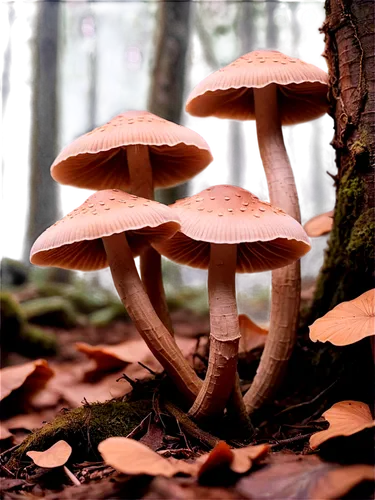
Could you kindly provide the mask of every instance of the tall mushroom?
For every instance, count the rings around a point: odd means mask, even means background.
[[[197,419],[201,419],[217,415],[223,410],[234,385],[240,334],[235,292],[235,272],[258,272],[278,268],[298,259],[311,249],[308,238],[300,224],[281,210],[261,201],[249,192],[239,187],[221,185],[206,189],[198,194],[178,201],[171,206],[181,221],[181,229],[171,238],[162,242],[153,244],[161,254],[176,262],[198,268],[208,269],[208,287],[210,311],[210,349],[208,370],[203,386],[189,413]]]
[[[119,115],[106,124],[78,138],[62,150],[51,167],[51,176],[60,183],[96,190],[115,188],[129,191],[134,194],[149,199],[154,199],[154,187],[168,187],[186,181],[204,169],[212,160],[210,149],[202,137],[194,131],[161,118],[146,111],[130,111]],[[171,332],[173,332],[166,304],[161,272],[161,258],[152,247],[144,249],[140,259],[142,279],[157,314]]]
[[[212,116],[242,120],[255,118],[260,152],[266,175],[271,203],[281,208],[300,223],[300,213],[296,188],[292,171],[284,144],[281,126],[299,123],[315,119],[324,114],[328,108],[327,94],[328,88],[328,75],[320,69],[295,58],[289,57],[277,51],[259,50],[242,56],[227,66],[211,74],[198,84],[188,97],[186,111],[195,116]],[[281,380],[294,344],[297,326],[300,300],[300,265],[297,261],[291,266],[272,272],[272,298],[269,336],[256,376],[250,389],[245,398],[247,409],[251,413],[270,397]]]
[[[193,401],[201,385],[200,381],[193,370],[184,358],[176,343],[155,312],[140,280],[132,257],[139,254],[146,243],[157,243],[172,236],[180,227],[178,218],[170,207],[114,189],[100,191],[92,195],[79,207],[42,233],[35,242],[31,250],[30,259],[32,263],[41,266],[52,266],[75,270],[90,271],[110,267],[114,283],[121,299],[136,327],[152,352],[165,369],[173,381],[189,403]]]

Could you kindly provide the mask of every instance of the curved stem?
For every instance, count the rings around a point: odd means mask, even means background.
[[[81,484],[77,477],[76,477],[64,464],[63,469],[65,473],[72,482],[73,484],[77,486],[81,486]]]
[[[174,334],[171,319],[169,313],[163,284],[161,264],[161,255],[152,247],[150,246],[141,253],[140,260],[141,277],[150,300],[157,314],[172,335]],[[131,189],[132,193],[141,197],[152,200],[154,199],[154,194],[152,168],[149,156],[149,148],[145,145],[133,145],[127,147],[127,158]]]
[[[218,415],[224,410],[235,384],[238,350],[238,346],[240,335],[235,293],[235,276],[237,253],[236,245],[220,244],[211,244],[209,269],[208,274],[208,285],[210,312],[210,350],[208,368],[203,385],[189,413],[193,417],[198,420]]]
[[[121,300],[140,334],[156,358],[162,365],[174,383],[190,403],[194,400],[202,384],[193,369],[186,360],[172,337],[155,312],[146,293],[135,266],[134,260],[126,239],[125,232],[102,238],[115,286]]]
[[[247,409],[250,414],[271,397],[281,382],[295,342],[300,303],[300,261],[272,272],[272,292],[270,326],[266,343],[256,375],[249,390],[243,398]],[[276,85],[272,84],[262,89],[254,89],[255,111],[259,148],[266,175],[271,203],[283,210],[300,222],[300,213],[296,188],[293,174],[283,140],[280,117],[278,112],[277,93]]]

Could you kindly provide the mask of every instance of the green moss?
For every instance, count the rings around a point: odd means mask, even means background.
[[[15,287],[25,284],[29,279],[29,267],[23,263],[19,261],[5,257],[1,259],[0,265],[1,277],[1,281],[2,287]]]
[[[127,436],[152,409],[151,399],[131,402],[110,401],[105,403],[96,403],[77,408],[59,415],[52,421],[26,438],[13,455],[7,466],[11,469],[19,467],[21,460],[25,459],[26,452],[32,450],[43,451],[59,440],[64,440],[72,446],[73,452],[71,459],[74,461],[95,460],[101,459],[97,449],[98,444],[106,438],[114,436]]]
[[[363,263],[353,250],[360,235],[369,234],[370,228],[366,226],[363,234],[362,224],[364,220],[361,211],[366,200],[366,185],[363,179],[358,177],[354,169],[350,169],[342,179],[337,194],[337,199],[334,220],[334,226],[330,237],[323,267],[318,280],[313,307],[309,320],[312,321],[323,314],[343,300],[348,300],[347,293],[352,286],[353,278],[356,273],[363,274]],[[360,284],[352,289],[352,298],[360,294],[362,289]],[[359,246],[363,247],[363,237]],[[357,294],[354,290],[359,289]],[[373,239],[370,244],[373,245]]]
[[[42,330],[32,325],[28,324],[23,310],[20,305],[10,293],[0,292],[1,314],[1,344],[3,349],[7,351],[13,351],[18,352],[29,357],[37,357],[43,355],[55,354],[57,350],[57,340],[54,334]]]
[[[100,309],[95,311],[89,315],[89,321],[93,326],[100,327],[106,326],[115,320],[119,319],[123,319],[125,320],[129,318],[124,306],[120,303],[116,304],[116,303],[109,306]]]
[[[21,307],[12,295],[11,293],[5,292],[0,292],[0,303],[1,321],[1,325],[2,335],[9,336],[7,335],[18,336],[25,322],[25,317]]]
[[[44,297],[30,300],[22,304],[22,309],[25,316],[29,321],[38,324],[44,324],[62,327],[63,328],[68,328],[73,327],[80,323],[80,319],[70,302],[62,297],[54,296],[52,297]]]
[[[375,208],[371,208],[363,213],[356,221],[351,232],[349,242],[347,248],[347,253],[351,262],[355,258],[359,259],[360,258],[372,260],[374,259],[374,246],[373,244],[375,240]]]
[[[30,357],[56,354],[58,349],[58,344],[56,336],[54,333],[45,331],[33,325],[26,324],[21,333],[20,336],[22,347],[20,345],[19,353],[21,351]]]

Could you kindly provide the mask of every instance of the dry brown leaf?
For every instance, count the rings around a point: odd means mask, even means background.
[[[144,363],[149,362],[154,366],[155,362],[160,366],[152,355],[148,347],[142,339],[137,339],[133,340],[129,340],[120,344],[114,345],[98,345],[94,346],[81,342],[77,342],[75,345],[78,351],[82,352],[90,358],[95,360],[97,370],[104,371],[113,370],[121,367],[129,363],[136,363],[140,361]]]
[[[318,456],[310,456],[275,454],[268,459],[270,463],[261,469],[244,477],[236,484],[235,489],[242,498],[255,499],[287,499],[324,500],[337,499],[341,498],[353,488],[364,480],[374,480],[374,471],[373,467],[366,465],[345,466],[324,462]]]
[[[220,441],[209,454],[202,455],[196,462],[197,464],[201,464],[198,471],[198,477],[199,477],[219,467],[226,465],[230,466],[234,458],[233,451],[226,442]]]
[[[231,449],[226,442],[219,442],[212,451],[199,457],[196,462],[200,465],[198,476],[204,473],[215,468],[217,466],[227,464],[232,471],[241,474],[250,470],[253,461],[262,459],[270,451],[270,446],[266,444],[245,447],[236,449]]]
[[[263,347],[266,342],[268,330],[262,328],[253,322],[248,316],[244,314],[240,314],[238,317],[239,321],[239,325],[241,336],[239,343],[239,353],[243,353],[248,352],[259,347]]]
[[[234,458],[230,466],[233,471],[239,473],[244,473],[248,471],[251,467],[253,461],[257,461],[261,459],[266,455],[267,455],[270,449],[270,446],[266,444],[260,444],[262,445],[249,446],[242,448],[232,450]]]
[[[369,407],[365,403],[354,401],[343,401],[333,405],[330,409],[323,413],[323,417],[328,421],[330,425],[328,429],[313,434],[310,438],[310,446],[313,450],[317,448],[323,443],[329,439],[341,436],[349,436],[368,428],[375,427],[375,420],[373,420]]]
[[[161,372],[163,368],[150,351],[145,342],[141,339],[135,339],[133,340],[128,340],[120,344],[114,345],[98,345],[94,346],[81,342],[75,344],[78,351],[83,353],[95,361],[96,365],[95,370],[102,371],[112,371],[120,368],[127,364],[136,363],[141,362],[157,373]],[[188,357],[194,349],[196,343],[195,339],[191,338],[176,337],[176,342],[185,357]],[[92,369],[89,373],[93,373]]]
[[[127,474],[132,475],[145,474],[155,476],[159,475],[171,477],[181,471],[179,465],[179,461],[169,461],[139,442],[134,440],[122,437],[112,437],[103,441],[98,445],[98,449],[102,456],[105,463],[111,466],[118,471]]]
[[[141,443],[132,439],[121,437],[113,437],[105,440],[99,444],[98,448],[105,462],[120,472],[132,475],[143,474],[154,475],[152,476],[161,475],[167,477],[171,477],[179,473],[195,476],[199,477],[208,472],[213,471],[218,467],[226,465],[235,472],[242,473],[250,469],[253,460],[261,459],[269,450],[269,445],[250,446],[240,449],[230,449],[228,445],[224,442],[220,442],[210,453],[205,454],[200,457],[193,463],[189,463],[183,460],[177,460],[172,457],[168,459],[164,458]]]
[[[355,343],[368,336],[375,335],[375,288],[364,293],[355,299],[351,301],[341,303],[325,315],[314,322],[310,327],[310,339],[314,342],[318,341],[323,342],[328,341],[337,346],[343,346]]]
[[[72,452],[72,448],[68,443],[63,440],[60,440],[46,450],[41,452],[39,451],[30,451],[26,453],[33,461],[37,466],[45,468],[53,468],[62,466],[66,463],[70,456]]]
[[[42,359],[40,359],[24,364],[15,366],[11,366],[0,370],[0,400],[2,400],[9,396],[12,392],[23,386],[27,387],[30,396],[44,387],[47,381],[54,375],[54,371],[51,369],[46,360]]]
[[[332,229],[333,225],[333,218],[334,212],[330,211],[325,213],[315,216],[305,223],[304,228],[306,232],[309,237],[318,237],[330,233]]]

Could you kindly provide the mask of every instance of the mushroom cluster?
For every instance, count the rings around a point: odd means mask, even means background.
[[[81,205],[45,231],[36,241],[31,250],[31,263],[41,266],[51,266],[87,271],[110,267],[116,289],[138,331],[184,397],[194,419],[201,420],[218,416],[232,404],[251,413],[268,397],[279,381],[293,346],[299,307],[300,281],[299,259],[310,249],[309,239],[301,225],[298,201],[293,175],[283,141],[281,126],[313,119],[326,112],[327,75],[313,66],[274,51],[260,51],[247,54],[203,80],[191,93],[185,108],[193,115],[256,120],[259,146],[268,182],[271,203],[261,201],[245,189],[228,185],[211,187],[194,196],[180,200],[168,207],[154,201],[154,188],[171,186],[189,179],[205,168],[212,160],[210,149],[202,137],[193,131],[144,111],[132,111],[119,115],[106,124],[80,137],[61,151],[51,167],[51,176],[59,183],[98,190]],[[177,346],[166,303],[161,270],[161,254],[178,263],[208,270],[208,287],[210,311],[210,348],[208,369],[204,382],[200,380]],[[240,328],[236,303],[235,274],[259,272],[273,269],[271,323],[259,369],[250,389],[242,401],[238,380],[237,368]],[[134,264],[134,256],[140,256],[141,278]]]

